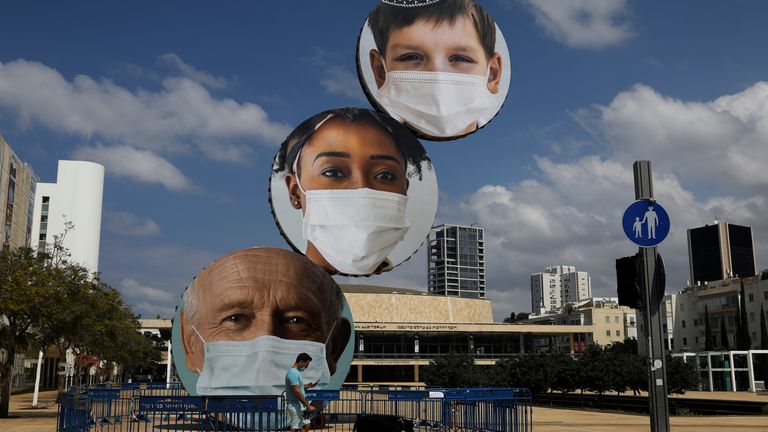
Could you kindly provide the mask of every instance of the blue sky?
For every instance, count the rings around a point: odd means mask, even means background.
[[[100,269],[105,280],[122,291],[138,313],[169,315],[191,276],[216,257],[244,247],[262,245],[287,247],[274,226],[267,200],[268,171],[279,142],[296,125],[317,111],[340,106],[368,106],[356,77],[354,52],[359,31],[375,0],[347,2],[286,1],[278,2],[16,2],[3,5],[3,36],[0,40],[0,133],[45,182],[55,181],[56,160],[76,158],[98,161],[107,167]],[[660,250],[668,264],[668,293],[680,290],[688,277],[685,229],[711,222],[716,213],[721,220],[755,227],[758,267],[768,268],[768,59],[763,52],[768,36],[768,4],[759,1],[699,2],[481,0],[505,35],[512,61],[512,80],[506,104],[489,126],[467,138],[450,142],[424,142],[434,162],[441,191],[437,223],[477,223],[487,229],[488,297],[494,301],[495,318],[530,309],[529,275],[551,265],[572,265],[593,275],[593,295],[615,295],[614,259],[635,251],[620,229],[621,212],[633,199],[631,163],[645,158],[653,162],[656,196],[672,216],[673,229]],[[388,275],[352,281],[426,289],[426,258],[423,250]]]

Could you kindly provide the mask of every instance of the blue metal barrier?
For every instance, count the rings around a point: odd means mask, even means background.
[[[151,383],[151,385],[132,385],[92,388],[73,388],[62,395],[57,426],[58,432],[92,432],[209,431],[248,431],[253,432],[286,430],[285,398],[281,396],[219,397],[190,397],[180,386]],[[532,405],[531,392],[527,389],[499,388],[403,390],[358,390],[345,388],[339,391],[323,390],[307,390],[307,397],[317,409],[312,419],[313,427],[326,428],[331,427],[336,431],[351,431],[359,416],[371,414],[393,415],[412,420],[417,431],[443,431],[452,430],[473,431],[532,432]]]

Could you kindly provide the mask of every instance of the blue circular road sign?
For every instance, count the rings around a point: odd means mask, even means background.
[[[651,247],[656,246],[662,242],[668,235],[670,228],[670,220],[666,211],[658,202],[647,199],[642,199],[634,202],[628,206],[623,215],[622,224],[624,232],[631,241],[641,247]]]

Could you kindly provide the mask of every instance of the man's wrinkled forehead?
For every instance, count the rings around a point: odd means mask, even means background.
[[[314,268],[313,264],[297,253],[276,249],[248,249],[224,257],[210,265],[198,274],[197,279],[198,286],[202,292],[210,294],[224,290],[239,288],[261,289],[276,288],[295,290],[300,289],[315,293],[320,297],[327,299],[333,283],[330,277],[325,277],[321,269]]]

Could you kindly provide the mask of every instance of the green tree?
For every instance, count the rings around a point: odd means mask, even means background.
[[[766,317],[763,305],[761,303],[760,320],[760,335],[761,333],[760,349],[764,350],[768,350],[768,325],[766,321]]]
[[[738,319],[736,342],[736,348],[739,350],[750,350],[752,342],[749,332],[749,328],[746,311],[746,296],[743,277],[740,280],[740,297],[737,320]]]
[[[714,346],[712,338],[712,334],[709,314],[707,305],[705,305],[704,318],[705,347],[705,351],[714,351]]]
[[[768,356],[764,355],[759,355],[755,360],[755,374],[757,380],[763,380],[764,382],[768,382]],[[766,321],[766,317],[763,305],[761,303],[760,320],[760,341],[759,348],[761,349],[768,350],[768,324]]]
[[[730,349],[726,325],[725,322],[725,317],[721,317],[720,334],[720,341],[721,349],[725,351],[729,351]]]
[[[564,353],[551,354],[549,363],[551,374],[551,380],[550,389],[553,391],[559,391],[563,393],[572,392],[580,388],[582,381],[582,372],[577,362],[570,354]]]
[[[479,367],[475,365],[473,357],[467,354],[461,353],[451,353],[446,355],[437,357],[428,365],[421,369],[420,376],[427,385],[432,386],[451,388],[461,388],[482,386],[484,382],[483,376],[480,372]]]
[[[511,312],[509,317],[504,318],[502,322],[505,323],[511,323],[515,322],[516,315],[515,312]]]
[[[5,320],[0,319],[0,333],[2,337],[0,347],[6,350],[5,361],[0,362],[0,419],[8,416],[12,375],[12,368],[17,351],[26,349],[34,337],[33,331],[35,326],[47,312],[47,308],[56,301],[50,288],[52,280],[49,270],[49,254],[37,253],[30,248],[19,248],[14,250],[0,252],[0,317],[4,316]]]
[[[698,389],[700,382],[700,376],[696,368],[695,362],[684,362],[682,358],[678,357],[672,357],[668,355],[666,358],[666,369],[668,394],[683,394],[688,390],[694,390]]]
[[[616,374],[611,362],[601,346],[597,344],[590,344],[585,352],[579,360],[579,366],[584,372],[584,381],[582,387],[585,390],[594,392],[601,396],[607,391],[612,389],[617,386],[614,383]]]
[[[514,322],[528,319],[530,314],[522,312],[520,313],[511,312],[509,317],[507,317],[503,319],[503,323],[514,323]]]

